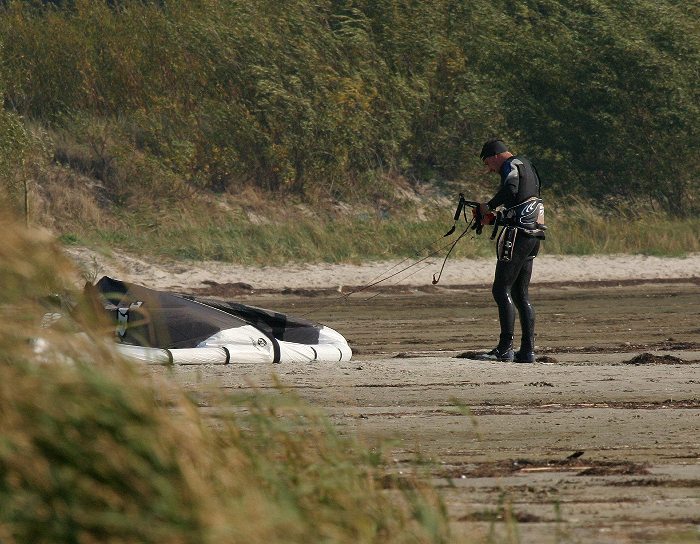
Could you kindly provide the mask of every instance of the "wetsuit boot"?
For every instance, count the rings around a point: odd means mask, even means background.
[[[478,355],[475,359],[482,360],[493,361],[512,362],[514,358],[514,353],[512,345],[513,339],[513,335],[505,336],[502,334],[500,337],[498,346],[486,353]]]
[[[514,362],[519,363],[534,363],[536,360],[536,358],[533,350],[525,348],[524,350],[522,347],[518,351],[514,353]]]
[[[522,333],[520,349],[514,354],[514,361],[517,363],[534,363],[536,359],[534,351],[535,344],[534,343],[534,311],[529,311],[525,317],[521,313],[522,327]]]

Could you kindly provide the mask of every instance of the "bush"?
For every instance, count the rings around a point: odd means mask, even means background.
[[[677,215],[692,215],[697,208],[690,170],[679,157],[691,157],[700,141],[697,123],[700,99],[694,68],[700,60],[699,8],[669,1],[602,1],[542,0],[456,3],[446,0],[418,3],[395,1],[291,0],[282,5],[264,0],[246,3],[212,0],[144,2],[140,0],[51,2],[8,0],[0,5],[5,107],[31,121],[72,130],[75,119],[110,127],[110,139],[122,141],[130,153],[147,155],[145,163],[201,189],[238,194],[250,186],[316,200],[327,198],[370,201],[376,198],[376,186],[361,181],[399,174],[418,182],[475,177],[479,171],[478,151],[484,139],[498,133],[518,152],[535,158],[550,189],[560,193],[631,201],[651,199]]]

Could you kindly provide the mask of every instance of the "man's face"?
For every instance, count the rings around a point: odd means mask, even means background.
[[[501,161],[497,155],[493,155],[495,156],[488,157],[483,160],[484,163],[487,168],[487,172],[492,172],[497,173],[500,166]]]

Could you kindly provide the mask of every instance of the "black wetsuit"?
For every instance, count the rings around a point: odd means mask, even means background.
[[[516,222],[510,221],[500,232],[498,247],[498,258],[492,290],[493,296],[498,306],[500,327],[499,350],[503,352],[512,347],[516,307],[519,314],[522,332],[520,351],[524,353],[534,351],[535,312],[529,300],[528,290],[533,268],[533,260],[539,251],[540,240],[544,238],[544,231],[536,229],[524,229],[518,226]],[[492,210],[501,205],[507,210],[527,201],[539,202],[540,188],[540,181],[536,171],[526,159],[518,157],[511,157],[504,162],[500,170],[501,186],[496,195],[487,203]],[[513,244],[508,250],[503,246],[508,246],[509,242]]]

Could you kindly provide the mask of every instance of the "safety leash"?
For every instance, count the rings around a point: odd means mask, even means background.
[[[373,278],[367,283],[347,293],[343,293],[335,300],[342,300],[346,302],[350,296],[360,293],[385,282],[413,268],[447,249],[447,253],[444,258],[439,272],[432,277],[432,284],[435,285],[439,282],[447,261],[457,244],[472,229],[478,235],[482,233],[483,225],[483,219],[478,202],[465,199],[464,195],[460,193],[457,207],[453,216],[453,225],[444,235],[414,252],[413,257],[418,256],[438,243],[441,239],[451,236],[456,230],[458,221],[462,216],[467,225],[463,232],[453,241],[442,245],[397,271],[390,274],[388,273],[412,258],[408,257],[396,263]],[[397,280],[402,281],[425,269],[433,263],[428,264]],[[315,312],[322,307],[327,308],[327,303],[310,310],[304,314],[298,316],[305,317]],[[472,219],[467,218],[466,208],[472,209]],[[380,292],[362,300],[368,301],[378,296]]]

